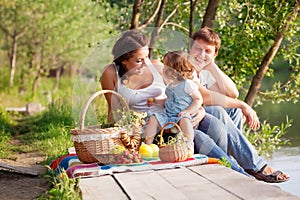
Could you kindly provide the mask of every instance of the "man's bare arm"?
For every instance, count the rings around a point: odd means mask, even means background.
[[[204,68],[206,69],[204,70],[208,70],[216,80],[216,83],[209,88],[209,90],[215,91],[225,95],[232,98],[237,98],[239,95],[239,93],[234,82],[213,62],[208,66]]]

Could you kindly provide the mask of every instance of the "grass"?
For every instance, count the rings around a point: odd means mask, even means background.
[[[70,129],[75,127],[73,122],[71,105],[65,101],[57,101],[48,106],[47,110],[40,114],[33,116],[16,116],[12,116],[5,112],[3,108],[0,113],[0,124],[2,128],[0,136],[0,158],[5,158],[14,159],[14,155],[23,152],[32,152],[37,151],[47,157],[42,164],[49,165],[51,161],[63,155],[67,154],[68,147],[72,147],[73,145],[70,134]],[[65,172],[61,174],[59,180],[53,171],[49,170],[45,177],[48,178],[52,185],[52,188],[45,194],[41,195],[38,199],[81,199],[80,193],[77,184],[77,180],[69,179],[65,173]],[[21,145],[13,145],[12,141],[17,139],[21,141]]]

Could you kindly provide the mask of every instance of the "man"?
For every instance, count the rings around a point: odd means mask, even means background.
[[[210,28],[205,27],[195,32],[192,36],[192,41],[190,47],[190,55],[194,58],[193,60],[198,78],[200,83],[199,89],[202,95],[206,113],[210,114],[220,119],[228,129],[228,149],[223,150],[229,155],[234,157],[245,170],[256,178],[268,182],[282,182],[288,180],[289,176],[280,171],[276,171],[266,164],[266,162],[258,155],[256,151],[242,133],[242,112],[246,117],[246,121],[252,129],[259,127],[259,120],[254,110],[244,102],[237,99],[239,94],[235,84],[215,63],[214,60],[218,54],[221,43],[221,41],[217,33]],[[241,152],[249,158],[252,160],[243,159],[244,157]],[[210,106],[212,105],[221,105],[219,106]]]
[[[234,99],[238,97],[239,93],[234,82],[216,65],[214,61],[217,55],[221,45],[221,41],[217,33],[215,33],[212,29],[205,27],[195,32],[192,36],[192,43],[190,47],[190,53],[195,59],[196,72],[200,80],[200,84],[202,85],[211,91],[214,91],[225,95]],[[225,109],[236,125],[242,131],[242,118],[243,116],[241,110],[237,108],[227,108]],[[206,108],[206,112],[210,113],[214,112],[213,115],[219,117],[220,113],[217,112],[223,109],[221,108],[211,108],[210,106]]]

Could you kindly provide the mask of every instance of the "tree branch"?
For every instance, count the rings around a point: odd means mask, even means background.
[[[160,32],[163,27],[168,21],[176,12],[179,7],[179,5],[176,5],[176,7],[174,9],[166,18],[161,24],[158,30],[158,34]]]
[[[165,26],[170,25],[175,26],[182,29],[188,33],[189,31],[189,29],[178,24],[173,22],[168,22],[164,24]]]
[[[138,29],[142,29],[146,27],[148,24],[152,22],[158,13],[159,12],[162,1],[163,0],[159,0],[155,10],[151,16],[138,27]]]
[[[190,11],[189,26],[189,37],[191,37],[193,32],[194,26],[194,16],[196,5],[197,4],[199,0],[194,0],[196,1],[190,0]]]
[[[218,9],[219,1],[220,0],[209,0],[208,6],[207,6],[205,14],[203,18],[203,22],[201,27],[205,27],[206,26],[212,28],[214,21],[216,13],[217,7]]]
[[[139,24],[140,10],[143,0],[135,0],[134,3],[133,7],[133,11],[131,25],[130,29],[137,29],[139,26]]]

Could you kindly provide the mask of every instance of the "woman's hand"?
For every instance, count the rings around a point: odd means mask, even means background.
[[[203,107],[199,107],[201,108],[195,113],[191,113],[192,118],[192,122],[191,120],[193,127],[197,126],[204,117],[205,115],[205,111]]]
[[[166,99],[166,97],[160,97],[158,98],[149,98],[147,101],[147,106],[149,107],[155,105],[159,105],[163,107],[164,107]]]
[[[251,129],[254,129],[259,128],[260,124],[259,119],[256,113],[247,103],[243,102],[243,104],[241,108],[241,109],[243,113],[246,118],[246,123],[248,123],[249,124]]]

